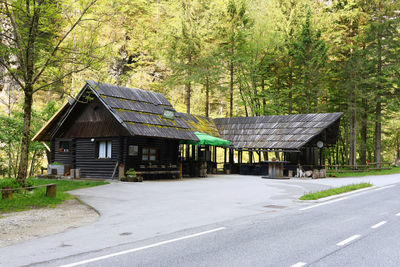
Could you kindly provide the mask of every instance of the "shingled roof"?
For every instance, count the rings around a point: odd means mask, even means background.
[[[180,118],[176,116],[172,119],[166,118],[163,115],[165,109],[176,112],[169,101],[161,94],[155,92],[112,85],[90,81],[86,82],[93,91],[108,107],[113,114],[121,121],[123,126],[133,135],[186,140],[198,140],[186,122]]]
[[[246,117],[225,118],[213,119],[216,125],[222,138],[230,140],[232,145],[236,148],[291,149],[296,150],[301,148],[329,127],[336,133],[332,135],[336,137],[340,118],[343,113],[323,113],[321,114],[305,114]]]
[[[176,113],[170,102],[160,93],[107,84],[88,80],[85,86],[78,95],[76,99],[80,99],[89,93],[97,97],[106,107],[120,124],[132,135],[139,136],[163,138],[183,140],[192,140],[197,141],[198,139],[189,126],[183,119],[177,116],[170,118],[164,117],[164,110],[168,110]],[[38,141],[49,141],[53,127],[60,127],[75,105],[75,103],[70,105],[64,105],[62,109],[36,134],[33,140]]]
[[[193,132],[199,132],[207,134],[216,137],[220,137],[220,134],[212,118],[206,117],[204,116],[194,115],[186,113],[176,113],[176,116],[182,119],[186,122]]]

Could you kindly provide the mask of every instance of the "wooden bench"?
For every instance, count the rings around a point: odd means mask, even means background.
[[[137,171],[136,173],[137,175],[152,174],[178,174],[181,172],[178,170],[158,170],[154,171]]]

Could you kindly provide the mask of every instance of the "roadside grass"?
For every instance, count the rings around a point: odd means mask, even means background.
[[[26,210],[43,207],[54,207],[66,200],[74,197],[66,192],[71,190],[96,186],[108,184],[108,182],[98,181],[85,181],[63,180],[44,179],[28,178],[27,181],[27,186],[35,186],[55,183],[57,186],[57,192],[56,197],[45,197],[46,187],[34,189],[30,191],[24,190],[17,190],[13,191],[12,200],[0,199],[0,214],[3,213]],[[4,186],[10,186],[13,188],[19,188],[19,186],[14,179],[4,178],[6,179],[0,179],[0,189]]]
[[[329,172],[328,175],[334,175],[334,177],[361,177],[365,176],[384,175],[400,173],[400,167],[392,167],[392,169],[374,170],[367,171],[363,172],[356,172],[349,170],[349,171],[338,173],[340,172]]]
[[[359,184],[353,184],[336,188],[315,192],[312,192],[304,195],[299,198],[301,200],[314,200],[334,195],[336,195],[355,190],[373,186],[372,184],[368,183],[361,183]]]

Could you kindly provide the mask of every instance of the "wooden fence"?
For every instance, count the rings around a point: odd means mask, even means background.
[[[44,185],[35,186],[29,187],[18,188],[14,188],[7,186],[2,188],[2,199],[12,199],[12,193],[16,191],[23,190],[25,190],[25,192],[29,190],[33,190],[33,189],[46,187],[46,197],[55,197],[56,195],[57,188],[56,184],[46,184]]]
[[[377,162],[375,163],[368,163],[364,165],[325,165],[326,168],[328,172],[336,172],[340,173],[349,172],[366,172],[374,170],[383,170],[392,169],[392,163],[390,162]]]

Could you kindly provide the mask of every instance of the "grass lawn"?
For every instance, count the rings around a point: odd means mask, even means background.
[[[400,173],[400,167],[392,167],[392,169],[382,170],[374,170],[362,172],[354,172],[350,170],[347,172],[340,173],[336,172],[329,172],[328,175],[332,175],[331,174],[335,175],[335,177],[361,177],[365,176],[384,175]]]
[[[312,192],[304,195],[300,197],[300,200],[314,200],[334,195],[340,194],[351,191],[372,186],[372,184],[368,183],[361,183],[359,184],[354,184],[326,190],[316,192]]]
[[[46,188],[38,188],[31,191],[22,190],[14,191],[12,200],[0,199],[0,213],[4,213],[9,212],[25,210],[33,208],[46,207],[53,207],[57,204],[59,204],[68,199],[73,198],[74,197],[64,191],[66,191],[108,184],[108,182],[98,181],[85,181],[63,180],[43,179],[29,178],[26,183],[30,186],[34,186],[54,183],[57,184],[57,193],[55,198],[45,197]],[[11,186],[18,189],[19,185],[15,182],[15,179],[0,179],[0,189],[4,186]]]

